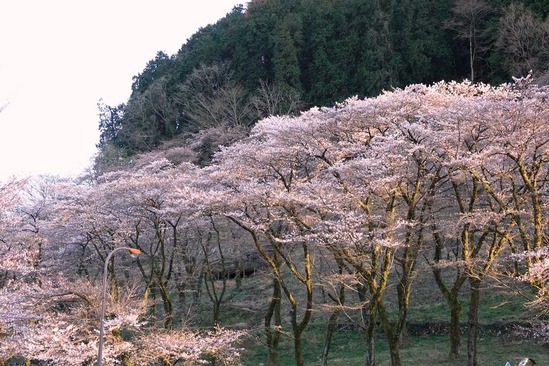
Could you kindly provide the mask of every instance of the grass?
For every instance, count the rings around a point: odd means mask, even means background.
[[[493,322],[529,320],[535,318],[536,314],[530,309],[524,306],[525,299],[513,293],[492,291],[481,295],[479,311],[479,322]],[[409,319],[415,321],[442,321],[447,322],[449,319],[449,312],[447,304],[443,299],[432,303],[424,303],[410,307],[409,315]],[[462,321],[466,320],[467,312],[469,305],[469,299],[465,298],[461,300],[462,309],[461,314]]]
[[[512,365],[525,356],[535,359],[538,365],[549,365],[549,353],[547,349],[541,349],[536,343],[527,341],[504,341],[504,337],[480,337],[478,345],[478,360],[480,366],[504,366],[508,360]],[[412,336],[409,340],[409,345],[400,349],[400,354],[403,366],[433,365],[444,366],[460,366],[466,364],[467,360],[465,347],[466,339],[462,339],[461,354],[457,360],[449,361],[448,356],[449,344],[446,336],[436,336],[416,337]],[[346,331],[338,331],[334,339],[329,359],[329,366],[364,366],[363,340],[358,332]],[[323,332],[319,329],[311,329],[306,335],[304,341],[304,355],[307,365],[318,365],[318,361],[322,351],[323,341]],[[243,366],[254,366],[267,365],[267,354],[264,344],[263,337],[254,337],[255,341],[248,341],[243,357]],[[291,339],[286,336],[281,345],[279,355],[280,365],[295,365],[293,354]],[[376,366],[391,366],[387,343],[382,339],[378,339],[375,346],[376,350]]]
[[[230,288],[227,296],[231,298],[224,306],[222,311],[225,324],[240,324],[249,329],[249,335],[242,343],[243,353],[242,362],[244,366],[268,366],[268,358],[265,337],[261,326],[267,301],[270,297],[270,282],[267,278],[258,276],[244,279],[242,291],[234,292]],[[479,366],[503,366],[508,362],[515,365],[522,357],[530,357],[536,360],[538,365],[549,365],[549,351],[547,343],[544,348],[533,340],[511,339],[507,334],[491,332],[482,334],[477,344]],[[403,366],[421,366],[426,365],[455,366],[465,365],[467,361],[467,334],[462,335],[459,359],[450,361],[448,357],[450,347],[447,335],[438,333],[430,336],[410,336],[408,345],[399,349]],[[489,285],[482,293],[479,317],[481,325],[500,325],[507,322],[529,320],[536,317],[524,304],[526,300],[515,292]],[[412,297],[408,321],[422,325],[430,322],[445,323],[449,322],[449,312],[446,302],[428,276],[417,288]],[[363,337],[358,330],[338,330],[333,338],[329,360],[329,366],[363,366],[365,361]],[[316,312],[302,337],[304,357],[307,365],[318,365],[324,342],[326,314]],[[283,335],[279,349],[279,364],[283,366],[295,365],[293,346],[288,320],[283,321]],[[380,330],[376,340],[376,366],[391,366],[388,346]],[[465,325],[467,321],[468,301],[468,289],[465,285],[461,292],[461,322]],[[389,295],[388,305],[390,314],[395,311],[395,303]],[[284,298],[283,303],[283,313],[288,309]],[[340,320],[349,323],[348,318]]]

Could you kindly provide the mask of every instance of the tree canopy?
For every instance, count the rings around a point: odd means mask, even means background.
[[[342,309],[364,335],[365,364],[375,366],[375,342],[381,330],[388,345],[392,366],[401,366],[400,349],[419,272],[432,275],[457,322],[450,320],[451,356],[460,349],[460,307],[467,296],[467,365],[476,365],[482,293],[497,279],[533,300],[526,305],[547,311],[548,185],[549,89],[534,85],[529,76],[497,87],[468,81],[410,85],[367,98],[352,97],[331,107],[312,108],[296,116],[285,115],[265,117],[252,127],[248,136],[227,144],[203,167],[185,160],[189,147],[173,145],[135,156],[133,161],[88,183],[63,180],[11,182],[0,188],[0,305],[2,337],[0,356],[5,359],[18,355],[59,364],[92,362],[97,338],[94,332],[99,295],[99,277],[108,253],[121,246],[139,249],[143,254],[136,259],[120,258],[109,264],[109,313],[105,356],[111,361],[144,363],[161,359],[166,364],[210,358],[229,364],[239,363],[233,343],[245,334],[216,328],[215,334],[194,333],[187,325],[225,324],[224,307],[237,298],[227,296],[229,277],[243,281],[244,271],[263,277],[271,294],[253,301],[262,314],[270,365],[277,365],[282,331],[291,332],[295,365],[305,365],[303,336],[314,316],[326,320],[333,331]],[[212,310],[211,321],[190,316],[201,307]],[[542,325],[534,331],[548,334]]]
[[[381,91],[416,83],[430,83],[442,80],[471,80],[495,84],[512,80],[511,76],[524,76],[531,71],[539,77],[547,70],[549,29],[544,1],[455,0],[433,1],[416,0],[412,1],[304,0],[249,1],[246,6],[238,5],[222,19],[199,30],[186,41],[174,56],[159,52],[134,79],[131,94],[126,105],[115,107],[123,112],[116,136],[102,124],[101,131],[101,144],[108,154],[116,153],[123,158],[158,147],[163,142],[196,130],[196,110],[191,103],[181,103],[181,88],[197,78],[204,68],[225,65],[232,92],[238,91],[239,102],[233,103],[233,117],[244,118],[246,125],[252,125],[260,116],[248,114],[248,102],[257,98],[264,84],[298,97],[301,110],[315,106],[328,106],[354,95],[361,97],[378,95]],[[211,118],[202,113],[206,126]],[[108,141],[116,138],[115,149]]]
[[[278,366],[282,336],[290,334],[296,366],[305,365],[303,337],[314,317],[326,322],[325,347],[318,359],[326,366],[332,337],[343,313],[363,335],[364,365],[375,366],[376,341],[381,331],[393,366],[401,366],[400,348],[405,338],[418,273],[430,275],[448,309],[449,357],[457,358],[462,339],[461,317],[467,317],[467,366],[477,365],[482,290],[503,283],[529,300],[524,305],[547,313],[549,240],[548,208],[549,89],[533,77],[547,71],[549,28],[545,1],[463,0],[450,1],[254,0],[194,34],[174,56],[159,52],[135,78],[128,102],[114,107],[99,103],[100,148],[93,177],[79,181],[49,178],[1,183],[0,197],[0,365],[15,356],[58,364],[90,364],[94,360],[101,285],[108,286],[105,359],[120,364],[239,363],[240,350],[235,344],[246,332],[224,329],[227,304],[239,310],[242,280],[251,273],[263,279],[262,296],[252,301],[253,326],[262,330],[269,364]],[[105,264],[110,252],[121,247],[137,248],[143,254],[135,259],[121,257]],[[531,318],[533,330],[547,339],[549,328]],[[109,283],[99,283],[105,265]],[[235,290],[228,296],[232,278]],[[469,312],[460,313],[465,302]]]

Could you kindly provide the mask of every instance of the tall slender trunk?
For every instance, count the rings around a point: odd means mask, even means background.
[[[468,317],[468,338],[467,349],[468,359],[467,366],[478,366],[477,355],[478,329],[478,314],[480,298],[480,286],[481,280],[475,277],[469,277],[470,289],[470,301]]]
[[[475,79],[474,72],[474,61],[475,57],[474,50],[474,36],[472,26],[469,33],[469,50],[470,72],[471,82],[474,82],[474,77]]]
[[[378,313],[382,323],[385,335],[387,339],[391,361],[391,366],[401,366],[400,354],[399,349],[399,340],[401,331],[400,320],[395,324],[391,324],[390,320],[387,314],[383,303],[378,303]]]
[[[333,299],[336,301],[335,309],[330,316],[328,321],[323,351],[321,357],[320,366],[328,366],[328,357],[330,350],[332,338],[337,326],[338,320],[343,307],[345,303],[345,287],[343,283],[339,283],[338,288],[338,293],[337,298]],[[343,274],[343,269],[344,267],[342,262],[338,260],[338,265],[339,269],[338,271],[340,275]]]
[[[447,298],[447,302],[450,309],[450,323],[449,328],[450,352],[449,356],[450,360],[456,360],[459,354],[459,349],[461,342],[460,319],[461,305],[457,297],[457,293]]]
[[[433,225],[433,237],[435,241],[434,264],[432,269],[436,284],[444,297],[450,310],[450,319],[449,332],[450,350],[449,359],[454,360],[458,358],[461,341],[460,321],[461,305],[458,296],[461,288],[467,278],[463,272],[458,271],[455,281],[450,289],[445,285],[440,267],[437,266],[442,259],[442,253],[444,246],[444,241],[437,232],[437,227]]]
[[[365,358],[365,366],[375,366],[375,329],[376,307],[372,305],[373,303],[368,301],[367,291],[367,287],[363,285],[357,285],[357,292],[361,303],[364,304],[361,308],[361,312],[363,321],[364,336],[366,345],[365,346],[366,353]]]
[[[280,284],[277,278],[273,278],[273,293],[269,307],[265,317],[265,331],[267,339],[267,343],[269,362],[269,366],[278,366],[278,350],[281,334],[280,330],[281,322],[281,316],[280,307],[282,293]],[[271,324],[274,317],[274,325]]]
[[[173,306],[170,293],[169,292],[168,285],[166,280],[161,279],[159,285],[160,293],[162,300],[163,304],[164,318],[164,325],[163,323],[165,329],[171,329],[173,324]]]

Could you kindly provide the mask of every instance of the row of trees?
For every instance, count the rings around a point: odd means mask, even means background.
[[[137,260],[120,255],[107,266],[109,275],[103,364],[140,365],[156,365],[195,364],[210,360],[225,365],[239,364],[240,350],[234,346],[245,332],[214,327],[199,329],[183,328],[180,320],[175,328],[172,293],[176,282],[178,290],[189,284],[181,280],[187,262],[180,261],[185,249],[181,248],[189,239],[177,231],[181,213],[156,213],[159,203],[154,201],[154,175],[153,171],[142,180],[141,191],[131,192],[132,187],[121,188],[127,183],[121,176],[117,183],[92,185],[50,178],[3,182],[0,193],[0,365],[25,360],[25,364],[44,361],[51,365],[94,365],[97,354],[103,266],[109,253],[122,244],[143,249],[141,258]],[[170,189],[164,181],[159,189]],[[185,310],[182,303],[176,310]]]
[[[313,283],[311,253],[322,253],[323,258],[330,257],[353,275],[362,301],[368,365],[374,365],[373,350],[374,324],[380,320],[390,347],[392,364],[400,365],[398,343],[405,326],[415,269],[420,255],[429,250],[436,281],[452,309],[451,333],[452,355],[459,346],[459,304],[456,295],[466,281],[470,295],[468,345],[469,365],[476,365],[476,346],[480,289],[484,279],[501,266],[517,274],[530,273],[532,266],[542,266],[546,277],[546,224],[544,210],[547,149],[547,107],[543,90],[520,91],[506,86],[495,89],[481,85],[441,83],[429,88],[419,85],[364,101],[352,99],[335,109],[309,111],[298,118],[276,117],[262,121],[255,127],[249,140],[224,149],[219,158],[227,191],[222,198],[233,196],[229,217],[250,232],[260,250],[259,236],[266,235],[279,256],[305,288],[308,297],[302,300],[303,319],[292,321],[296,350],[296,364],[301,365],[299,337],[312,311],[310,300]],[[508,266],[497,261],[505,251],[511,253],[535,251],[536,255]],[[384,292],[393,285],[396,289],[398,301],[397,319],[390,319]],[[546,296],[546,278],[538,273],[529,279],[540,295]],[[280,265],[273,256],[269,262],[277,279]],[[454,281],[448,284],[442,274],[453,267]],[[281,283],[289,302],[295,306],[291,292]],[[391,272],[396,275],[396,283],[389,284]],[[300,252],[300,257],[289,255],[289,250]]]
[[[529,78],[497,87],[468,83],[417,84],[367,99],[352,98],[332,108],[314,108],[296,116],[267,117],[258,123],[247,138],[223,148],[206,168],[185,162],[186,150],[180,147],[143,154],[124,169],[103,175],[95,182],[53,181],[15,195],[15,182],[2,186],[1,249],[0,358],[18,355],[59,364],[83,364],[94,360],[100,279],[104,260],[110,251],[122,245],[140,249],[143,254],[136,259],[118,258],[109,266],[111,299],[107,324],[106,356],[113,361],[142,364],[160,361],[167,365],[211,356],[228,364],[237,362],[238,350],[232,345],[243,334],[216,328],[218,333],[190,339],[189,325],[205,325],[192,316],[197,304],[209,303],[213,313],[209,325],[223,325],[227,278],[240,275],[245,268],[264,268],[256,274],[269,277],[271,296],[265,296],[263,320],[270,365],[277,365],[280,339],[289,329],[293,340],[296,365],[304,365],[302,337],[314,314],[325,314],[327,329],[322,364],[327,365],[332,335],[344,311],[352,317],[365,336],[365,365],[375,366],[376,324],[380,323],[390,350],[392,366],[401,365],[399,343],[406,334],[406,323],[417,270],[430,270],[449,307],[450,357],[456,357],[460,349],[461,294],[469,293],[467,345],[468,365],[477,365],[478,313],[485,279],[505,273],[524,280],[546,311],[548,291],[548,195],[549,89],[529,85]],[[428,267],[418,264],[426,257]]]
[[[99,143],[101,153],[95,168],[101,171],[128,161],[132,155],[157,148],[164,141],[211,127],[249,127],[259,119],[271,115],[292,113],[315,106],[327,106],[353,95],[361,97],[378,95],[382,90],[417,83],[429,83],[440,80],[468,80],[498,83],[510,80],[510,76],[523,76],[531,71],[538,76],[547,70],[549,30],[547,18],[548,0],[510,2],[499,0],[390,1],[338,0],[270,0],[249,2],[246,6],[237,6],[225,17],[201,29],[188,39],[175,56],[159,52],[134,79],[131,95],[127,103],[112,107],[102,105],[100,123],[101,139]],[[273,96],[286,96],[283,100],[273,101]]]

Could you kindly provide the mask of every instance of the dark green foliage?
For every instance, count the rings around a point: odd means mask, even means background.
[[[101,101],[98,103],[99,115],[99,131],[100,133],[99,142],[96,147],[101,148],[109,141],[115,145],[119,142],[118,134],[122,126],[123,116],[125,105],[123,104],[113,107],[107,105]]]
[[[546,18],[549,14],[549,1],[547,0],[532,0],[528,1],[525,1],[525,5],[526,5],[537,15],[542,19]]]
[[[178,84],[183,82],[191,75],[194,70],[202,65],[210,65],[213,63],[222,63],[232,61],[235,57],[236,49],[240,34],[239,29],[243,20],[243,8],[240,6],[236,6],[231,13],[217,22],[200,29],[188,39],[178,52],[174,60],[174,68],[169,75],[170,83]]]
[[[440,29],[440,24],[449,16],[448,11],[451,2],[447,0],[442,0],[435,2],[423,0],[410,0],[399,3],[391,9],[391,22],[393,29],[390,36],[393,40],[395,52],[400,56],[401,63],[399,69],[398,79],[401,86],[419,82],[426,82],[455,77],[451,66],[452,54],[448,34]]]
[[[281,21],[276,24],[272,37],[273,49],[273,66],[275,78],[275,84],[283,86],[288,86],[298,90],[301,89],[300,81],[301,73],[299,62],[300,51],[303,47],[302,26],[302,22],[300,16],[295,13],[287,13]]]
[[[167,90],[167,81],[166,77],[161,77],[144,91],[133,94],[125,108],[122,128],[118,134],[119,146],[124,148],[131,153],[135,153],[152,150],[159,145],[161,141],[173,138],[177,133],[179,127],[178,122],[178,112],[174,105],[173,97]]]
[[[216,64],[229,65],[231,90],[241,99],[237,104],[244,108],[255,101],[264,85],[271,85],[282,90],[288,90],[300,100],[300,108],[305,109],[314,106],[330,106],[351,96],[374,96],[384,90],[416,83],[430,83],[441,80],[458,80],[471,77],[470,48],[466,39],[457,37],[455,31],[445,26],[455,20],[456,13],[451,10],[458,0],[251,0],[245,7],[238,5],[222,19],[200,29],[186,41],[176,55],[170,56],[160,51],[133,80],[131,97],[126,104],[115,107],[102,106],[100,120],[101,139],[97,146],[122,149],[129,155],[153,149],[161,143],[183,133],[197,130],[192,126],[209,125],[189,118],[191,103],[182,103],[181,89],[196,70]],[[509,81],[510,60],[508,54],[495,45],[502,9],[510,4],[512,0],[485,0],[495,9],[482,22],[481,29],[487,36],[486,50],[475,56],[475,80],[496,83]],[[549,11],[549,0],[522,0],[542,21]]]
[[[165,53],[161,51],[158,51],[154,59],[149,61],[143,72],[138,75],[133,77],[132,90],[132,96],[138,93],[142,93],[146,91],[153,83],[169,72],[170,67],[173,63],[173,59]]]

